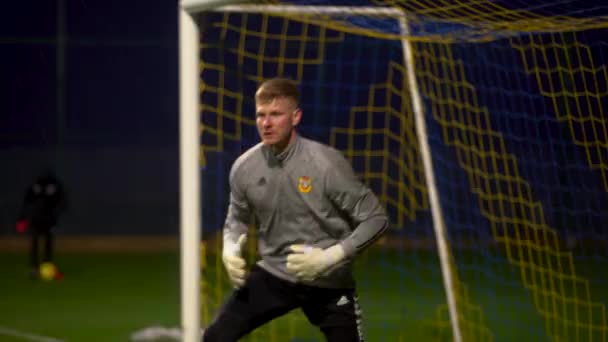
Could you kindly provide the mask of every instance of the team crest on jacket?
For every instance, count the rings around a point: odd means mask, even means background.
[[[298,190],[303,193],[308,193],[311,191],[312,187],[312,182],[309,176],[300,176],[298,180]]]

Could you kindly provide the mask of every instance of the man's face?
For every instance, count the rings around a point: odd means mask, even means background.
[[[290,98],[276,98],[269,102],[263,103],[256,102],[256,122],[259,134],[263,143],[277,148],[281,150],[285,148],[295,134],[294,128],[300,122],[301,116],[301,111]]]

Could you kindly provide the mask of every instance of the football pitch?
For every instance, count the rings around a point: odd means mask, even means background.
[[[0,253],[0,267],[2,271],[0,311],[0,341],[8,342],[29,341],[59,342],[129,341],[131,333],[150,326],[178,327],[180,322],[179,269],[179,253],[175,251],[126,253],[76,252],[58,254],[57,263],[65,274],[65,279],[53,283],[28,279],[27,256],[22,253]],[[367,341],[447,341],[451,339],[439,267],[434,252],[390,252],[373,250],[366,253],[357,263],[357,279]],[[472,304],[479,308],[478,317],[467,317],[479,329],[488,329],[492,341],[537,341],[550,340],[544,329],[545,323],[534,307],[530,293],[521,287],[485,283],[475,276],[481,272],[499,272],[495,269],[462,272]],[[255,331],[246,341],[323,341],[319,332],[309,324],[301,313],[295,312]],[[221,299],[229,289],[209,283],[210,295]],[[206,268],[211,282],[216,272],[215,263],[209,263]],[[513,270],[504,269],[505,274]]]

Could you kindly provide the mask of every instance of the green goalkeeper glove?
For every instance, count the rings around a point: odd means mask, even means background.
[[[326,249],[317,248],[305,245],[293,245],[290,247],[293,253],[289,254],[287,258],[287,271],[291,273],[301,280],[310,281],[317,279],[320,275],[333,266],[341,262],[345,257],[345,253],[343,248],[339,243]]]
[[[246,235],[242,234],[236,243],[224,241],[224,247],[222,253],[222,258],[229,277],[234,287],[237,288],[241,287],[244,283],[246,273],[245,269],[246,261],[241,256],[241,250],[246,241]]]

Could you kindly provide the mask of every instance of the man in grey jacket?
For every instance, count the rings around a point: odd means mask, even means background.
[[[357,179],[350,165],[340,152],[328,146],[300,137],[295,130],[302,118],[297,85],[289,79],[275,78],[263,82],[256,92],[256,123],[262,141],[239,157],[231,167],[230,180],[231,196],[223,233],[223,261],[235,289],[204,334],[203,342],[221,341],[226,342],[236,341],[258,327],[297,308],[301,308],[311,323],[319,327],[328,341],[363,341],[361,319],[352,272],[352,262],[355,256],[381,236],[388,226],[386,213],[371,190]],[[256,218],[260,260],[247,274],[246,263],[241,254],[252,215]]]

